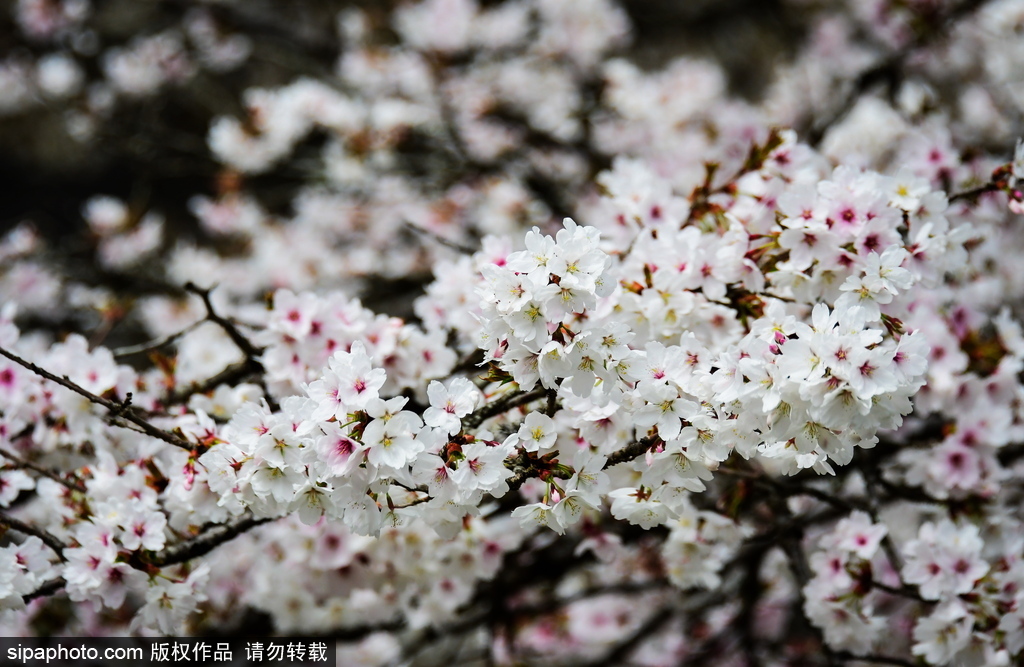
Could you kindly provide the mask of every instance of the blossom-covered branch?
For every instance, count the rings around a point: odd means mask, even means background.
[[[137,411],[131,404],[131,393],[127,394],[123,401],[116,401],[94,394],[66,377],[60,377],[24,359],[0,346],[0,355],[7,358],[32,372],[71,391],[104,408],[109,412],[112,423],[119,424],[120,419],[125,420],[147,435],[183,449],[190,450],[194,448],[187,441],[173,434],[158,428],[139,415]]]
[[[747,43],[740,8],[774,15],[787,57],[764,57],[765,85],[738,97],[744,77],[669,40],[656,46],[636,3],[613,0],[418,0],[399,4],[298,2],[288,22],[271,0],[154,3],[121,16],[119,0],[95,14],[90,0],[16,0],[8,56],[0,56],[0,122],[17,117],[17,133],[64,134],[59,154],[84,154],[96,178],[33,177],[73,201],[50,207],[20,168],[4,170],[19,219],[0,239],[0,627],[5,634],[310,634],[338,641],[339,663],[377,665],[436,662],[563,665],[1018,664],[1024,655],[1024,373],[1019,215],[1024,214],[1024,94],[1017,88],[1024,0],[730,3],[727,44]],[[656,3],[643,10],[698,15],[708,3]]]

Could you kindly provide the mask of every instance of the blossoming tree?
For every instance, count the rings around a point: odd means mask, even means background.
[[[630,61],[631,9],[608,0],[434,0],[342,10],[328,48],[291,36],[309,53],[269,51],[281,28],[272,3],[159,1],[164,28],[117,42],[88,0],[20,0],[11,7],[26,49],[0,61],[0,112],[12,118],[56,107],[70,139],[91,147],[117,141],[118,115],[177,96],[200,99],[265,58],[287,59],[291,82],[246,88],[236,113],[211,116],[200,152],[216,178],[177,203],[199,223],[194,235],[176,232],[148,198],[97,193],[82,203],[84,252],[47,238],[27,219],[0,239],[0,608],[4,634],[312,633],[336,639],[345,664],[427,664],[430,659],[498,664],[673,665],[1013,665],[1024,659],[1024,333],[1020,321],[1024,147],[1024,104],[1021,0],[790,2],[809,33],[755,103],[732,95],[717,64],[684,56],[647,70]]]

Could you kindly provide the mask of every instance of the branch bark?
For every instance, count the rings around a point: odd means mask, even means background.
[[[0,524],[8,528],[27,535],[35,536],[44,542],[49,548],[55,552],[58,557],[62,562],[67,561],[62,552],[68,547],[64,543],[46,530],[36,527],[4,514],[0,514]]]
[[[488,419],[503,413],[516,407],[522,406],[546,396],[546,389],[540,385],[528,391],[516,390],[504,395],[491,403],[484,405],[462,419],[463,428],[475,428]]]
[[[66,478],[53,471],[24,459],[4,448],[0,448],[0,455],[14,463],[17,467],[32,470],[74,491],[82,493],[86,493],[86,488],[80,483]]]
[[[169,546],[158,552],[143,557],[144,562],[159,567],[182,563],[206,554],[223,544],[259,525],[275,520],[274,518],[265,518],[247,517],[232,524],[214,528],[184,542]]]
[[[140,559],[143,565],[162,567],[182,563],[206,554],[243,533],[257,526],[275,519],[248,517],[233,524],[212,529],[193,538],[148,555],[142,555]],[[66,546],[58,539],[46,532],[0,514],[0,523],[7,525],[16,530],[39,537],[58,554],[62,561],[66,560],[61,552]],[[38,598],[52,595],[62,589],[67,582],[60,577],[46,582],[37,589],[22,597],[26,603]]]
[[[185,440],[171,433],[158,428],[139,415],[138,411],[128,405],[128,399],[124,402],[116,402],[96,395],[70,380],[67,376],[60,377],[0,347],[0,356],[4,356],[34,373],[46,379],[56,383],[84,397],[90,401],[107,409],[111,414],[113,424],[126,428],[124,424],[118,422],[116,418],[122,418],[138,427],[145,434],[191,452],[193,446]]]

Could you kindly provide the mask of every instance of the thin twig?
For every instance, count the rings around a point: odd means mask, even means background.
[[[443,246],[464,254],[471,255],[475,253],[475,249],[467,245],[446,238],[437,233],[422,227],[408,220],[402,220],[405,227],[416,233],[430,239]]]
[[[654,590],[663,590],[671,584],[665,579],[660,577],[643,581],[624,581],[616,583],[591,587],[564,597],[551,597],[539,602],[509,607],[508,612],[514,616],[529,618],[539,615],[554,613],[563,608],[584,600],[606,595],[627,595],[645,593]]]
[[[54,594],[60,590],[65,586],[66,582],[63,577],[58,577],[45,582],[37,589],[23,596],[22,599],[26,604],[40,597],[47,597]]]
[[[174,392],[164,403],[171,405],[185,403],[193,394],[204,394],[212,391],[222,384],[233,384],[253,375],[258,372],[252,368],[248,359],[231,365],[215,375],[203,381],[191,383],[187,387]]]
[[[32,470],[74,491],[85,493],[86,491],[85,487],[79,483],[65,478],[55,472],[26,460],[18,456],[6,449],[0,447],[0,455],[12,461],[18,467]]]
[[[610,454],[603,468],[607,469],[617,464],[631,461],[646,453],[656,444],[657,440],[655,437],[649,436],[633,442],[622,449]]]
[[[881,546],[900,582],[900,587],[896,588],[875,581],[874,586],[891,594],[912,598],[920,601],[924,601],[917,586],[909,584],[904,580],[902,573],[904,562],[890,534],[887,530],[881,541]],[[873,468],[865,472],[865,481],[867,486],[869,502],[869,513],[873,522],[877,524],[882,524],[878,510],[876,486],[881,484],[882,478],[877,469]]]
[[[212,288],[208,289],[201,288],[189,281],[184,287],[186,291],[197,295],[202,299],[206,312],[206,320],[217,324],[228,336],[244,355],[244,361],[240,366],[242,374],[255,374],[258,385],[263,389],[264,397],[273,412],[279,411],[279,406],[270,394],[264,378],[265,368],[261,360],[264,349],[255,346],[246,336],[242,334],[235,322],[219,314],[213,306],[210,296]],[[216,386],[215,382],[222,375],[235,367],[229,367],[225,371],[199,386]]]
[[[475,349],[458,361],[451,371],[453,375],[463,372],[467,372],[475,370],[479,370],[479,366],[483,363],[484,359],[483,351],[479,349]]]
[[[206,319],[220,326],[236,346],[240,349],[251,364],[257,365],[261,371],[263,367],[258,358],[262,355],[263,350],[254,346],[240,331],[234,322],[220,315],[213,306],[210,297],[211,289],[202,289],[190,281],[183,286],[186,291],[197,295],[202,299],[206,312]]]
[[[248,517],[231,524],[214,528],[186,541],[167,547],[160,551],[144,557],[144,562],[159,567],[185,562],[208,553],[218,546],[259,525],[275,520],[275,518],[264,518]]]
[[[158,552],[142,555],[139,562],[128,561],[134,567],[144,569],[148,566],[161,567],[182,563],[206,554],[243,533],[259,525],[274,520],[273,518],[262,518],[248,517],[233,524],[214,528],[186,541],[170,546]],[[45,532],[4,516],[0,514],[0,523],[8,523],[13,529],[37,536],[53,549],[64,562],[62,551],[66,546],[54,537]],[[64,578],[56,578],[42,584],[38,589],[24,596],[23,600],[27,603],[37,598],[53,595],[66,585]]]
[[[462,419],[463,428],[475,428],[488,419],[503,413],[516,407],[522,406],[546,396],[547,390],[541,385],[529,391],[516,390],[506,394],[491,403],[484,405]]]
[[[973,200],[984,194],[999,191],[999,187],[995,182],[990,182],[983,185],[957,193],[950,195],[948,198],[949,203],[962,199]]]
[[[675,616],[671,606],[667,606],[653,612],[642,625],[623,641],[615,645],[605,656],[594,662],[587,663],[588,667],[615,667],[626,664],[626,660],[640,645],[667,625]]]
[[[722,474],[749,480],[756,484],[769,487],[786,497],[805,495],[835,507],[849,511],[861,509],[866,509],[866,505],[855,500],[842,498],[809,486],[775,479],[768,475],[721,466],[716,472]]]
[[[901,667],[916,667],[915,663],[905,659],[889,656],[871,654],[859,656],[848,652],[838,652],[833,655],[837,659],[846,662],[858,662],[894,665]]]
[[[158,428],[139,415],[135,408],[125,409],[124,403],[114,401],[95,395],[72,381],[66,376],[60,377],[0,347],[0,354],[40,376],[64,387],[107,409],[113,417],[120,417],[139,427],[143,433],[183,449],[191,451],[194,447],[185,440],[171,433]],[[111,423],[121,427],[126,427],[115,419]]]
[[[62,551],[68,547],[64,543],[46,530],[30,525],[7,515],[0,513],[0,524],[18,532],[36,537],[43,541],[50,549],[54,551],[61,561],[66,561]]]
[[[509,491],[516,491],[529,479],[538,476],[540,470],[536,469],[531,461],[521,449],[519,454],[511,459],[511,468],[515,474],[506,481]],[[655,437],[648,437],[631,443],[622,449],[615,452],[609,457],[604,466],[605,470],[617,464],[634,460],[649,450],[656,442]]]
[[[156,350],[176,342],[181,338],[195,329],[205,320],[199,320],[179,331],[155,340],[136,345],[121,347],[111,351],[115,359],[120,359]]]
[[[919,602],[930,602],[921,597],[921,596],[915,587],[907,585],[898,588],[876,581],[872,581],[872,587],[892,595],[912,599]]]

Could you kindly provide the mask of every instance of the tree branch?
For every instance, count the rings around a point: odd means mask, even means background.
[[[0,347],[0,354],[40,376],[64,387],[107,409],[113,418],[120,417],[137,426],[147,435],[188,451],[192,450],[193,446],[185,440],[171,433],[158,428],[139,415],[138,411],[134,408],[127,407],[126,403],[117,402],[95,395],[72,381],[66,376],[60,377]],[[112,423],[123,428],[126,427],[115,419]]]
[[[463,428],[475,428],[488,419],[503,413],[516,407],[522,406],[546,396],[547,390],[540,385],[529,391],[517,390],[504,395],[491,403],[484,405],[462,419]]]
[[[23,600],[26,604],[40,597],[47,597],[54,594],[60,590],[65,586],[66,582],[63,577],[59,577],[50,580],[44,583],[34,591],[29,593],[22,597]]]
[[[904,659],[888,656],[871,654],[860,656],[847,652],[838,652],[834,654],[835,658],[844,662],[858,662],[894,665],[902,667],[917,667],[915,663]]]
[[[222,384],[232,384],[243,380],[260,371],[253,368],[247,359],[229,366],[215,375],[201,382],[194,382],[182,390],[176,391],[163,402],[171,405],[185,403],[193,394],[203,394],[212,391]]]
[[[476,251],[474,248],[456,241],[451,240],[431,230],[422,227],[408,220],[403,220],[404,226],[417,234],[430,239],[445,247],[466,255],[473,255]]]
[[[193,538],[151,554],[143,554],[140,559],[141,563],[128,561],[135,567],[144,566],[163,567],[185,562],[204,555],[241,534],[257,526],[276,519],[248,517],[230,525],[216,527]],[[0,523],[24,533],[37,536],[56,552],[62,561],[66,561],[62,552],[66,545],[47,532],[34,528],[12,518],[0,514]],[[46,582],[37,589],[22,598],[27,603],[38,598],[52,595],[64,587],[66,582],[61,576]]]
[[[62,562],[67,561],[62,552],[68,547],[63,542],[47,531],[30,525],[19,520],[4,514],[0,514],[0,524],[8,528],[27,535],[35,536],[45,543],[49,548],[55,552],[58,557]]]
[[[188,540],[168,547],[162,550],[143,557],[145,563],[159,567],[182,563],[206,554],[210,552],[220,545],[259,525],[275,520],[277,518],[258,518],[250,516],[228,525],[215,527]]]
[[[948,197],[949,203],[962,199],[973,200],[984,194],[992,192],[996,192],[1000,190],[999,185],[991,181],[983,185],[953,194]]]
[[[644,454],[656,444],[657,438],[653,436],[649,436],[633,442],[622,449],[610,454],[603,468],[607,469],[617,464],[631,461]]]
[[[228,336],[243,354],[245,358],[242,364],[230,367],[199,386],[216,387],[219,378],[230,370],[234,373],[253,374],[257,375],[257,382],[264,391],[264,396],[272,411],[278,411],[279,407],[268,391],[264,378],[265,368],[260,358],[265,349],[256,347],[246,336],[242,334],[235,322],[219,314],[214,307],[210,298],[211,289],[203,289],[191,282],[187,282],[184,287],[187,292],[198,295],[202,299],[206,312],[206,319],[218,325]]]
[[[67,479],[55,472],[36,464],[26,460],[18,456],[6,449],[0,447],[0,454],[14,463],[17,467],[32,470],[74,491],[85,493],[86,489],[81,483]]]
[[[195,329],[205,320],[199,320],[181,330],[159,339],[136,345],[127,346],[111,350],[114,358],[119,360],[128,357],[156,350],[171,344],[175,342]]]
[[[634,460],[654,446],[656,437],[647,437],[629,444],[621,450],[614,452],[608,459],[603,468],[607,469],[617,464]],[[539,471],[534,467],[530,460],[521,449],[519,454],[513,458],[511,467],[516,473],[506,481],[510,491],[518,490],[529,479],[536,476]]]
[[[812,579],[812,572],[805,552],[801,543],[804,535],[803,527],[798,524],[792,526],[780,534],[779,543],[786,557],[791,573],[801,592],[797,599],[802,600],[802,588]],[[814,625],[807,616],[803,606],[799,605],[796,612],[807,624],[815,636],[830,667],[834,667],[840,663],[834,653],[828,645],[820,628]],[[769,504],[777,516],[788,519],[793,518],[784,500],[773,493],[769,500]]]
[[[257,359],[263,353],[263,349],[255,347],[240,331],[234,322],[218,314],[212,304],[210,297],[211,289],[203,289],[191,282],[187,282],[184,287],[187,292],[198,295],[202,299],[206,312],[206,319],[218,325],[229,337],[232,341],[243,353],[249,362],[258,365],[262,370],[262,363]]]
[[[666,606],[656,611],[631,635],[626,639],[618,644],[601,659],[587,664],[587,667],[617,667],[626,663],[629,656],[635,650],[646,640],[657,633],[675,617],[671,606]]]

